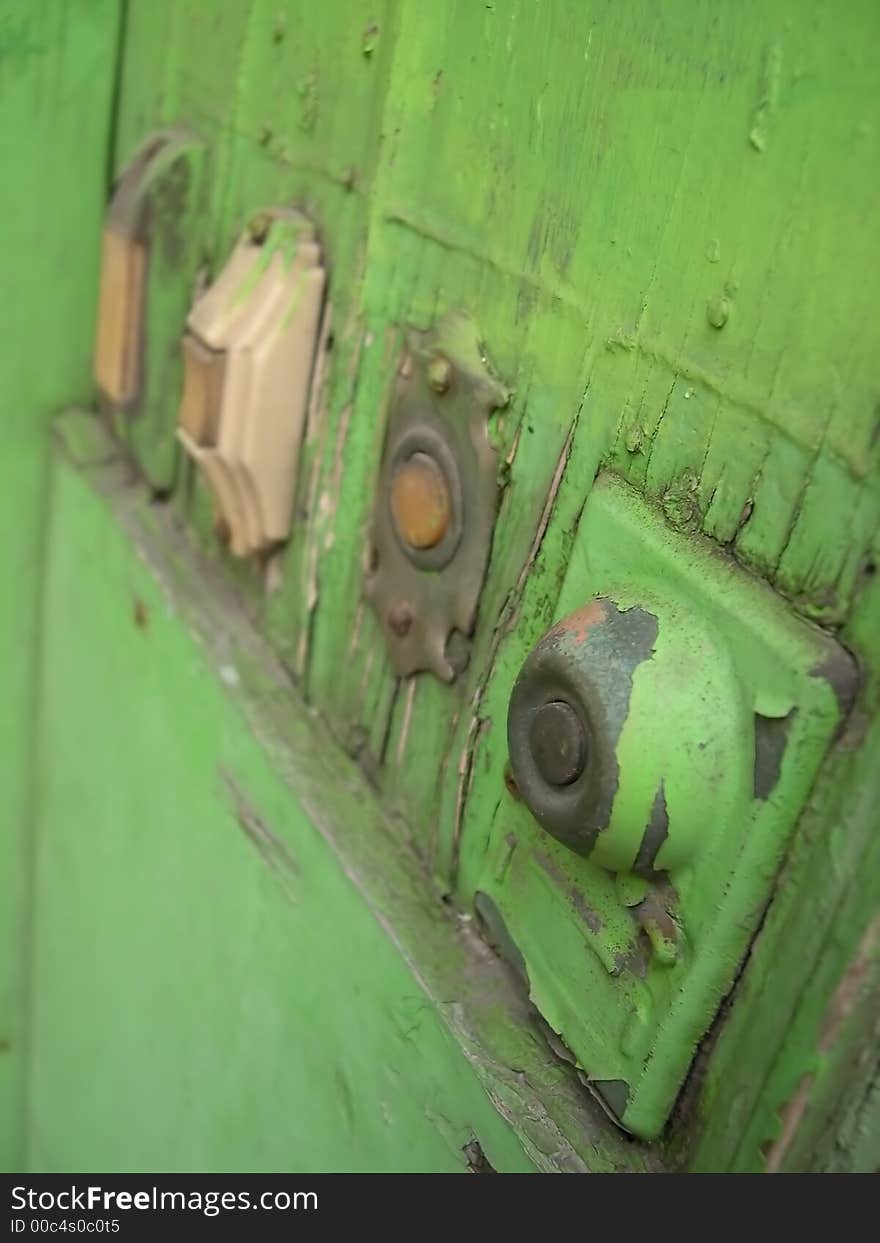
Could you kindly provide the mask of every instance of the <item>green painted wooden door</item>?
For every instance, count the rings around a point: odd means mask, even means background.
[[[6,0],[0,7],[2,123],[15,145],[4,176],[11,247],[2,352],[4,592],[0,601],[6,693],[1,1082],[5,1165],[43,1169],[469,1169],[478,1146],[496,1170],[876,1168],[877,804],[878,526],[876,317],[878,20],[874,5],[548,2],[211,0],[55,0],[29,6]],[[756,695],[811,643],[837,643],[859,662],[858,699],[789,802],[724,954],[704,956],[715,898],[684,900],[688,880],[671,872],[684,928],[678,964],[613,957],[634,935],[627,888],[546,837],[505,779],[507,702],[526,655],[604,572],[634,592],[657,546],[679,566],[693,558],[698,616],[708,616],[717,571],[758,608],[757,646],[780,628],[779,669],[766,663]],[[215,538],[211,495],[175,440],[185,311],[257,211],[292,205],[316,223],[327,260],[329,321],[300,458],[294,530],[279,554],[239,562]],[[364,563],[392,393],[408,329],[430,330],[452,312],[466,312],[511,399],[491,420],[500,501],[466,669],[449,685],[428,674],[395,677],[382,627],[364,600]],[[135,412],[96,411],[90,372],[102,215],[113,182],[152,133],[183,128],[195,142],[184,194],[157,201],[148,315],[146,398]],[[660,1089],[638,1087],[648,1045],[708,961],[703,999],[679,1030]],[[616,1126],[584,1081],[608,1078],[647,1105]],[[608,487],[650,516],[631,552]],[[709,878],[723,891],[741,874],[739,854]],[[755,645],[731,622],[731,651]]]

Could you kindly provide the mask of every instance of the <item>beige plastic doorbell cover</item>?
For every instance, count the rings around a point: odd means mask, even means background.
[[[314,228],[305,217],[293,211],[264,217],[264,227],[247,231],[239,240],[221,274],[193,306],[188,318],[183,345],[185,372],[177,435],[211,487],[232,553],[241,557],[285,540],[290,532],[297,466],[320,325],[325,276]]]

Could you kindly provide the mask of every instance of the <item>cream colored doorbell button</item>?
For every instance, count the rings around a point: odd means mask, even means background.
[[[218,278],[195,303],[189,315],[183,344],[185,373],[178,430],[180,440],[201,469],[213,493],[232,553],[242,557],[287,539],[290,531],[298,460],[319,333],[325,278],[320,249],[312,224],[299,213],[276,213],[265,218],[265,228],[245,232]]]

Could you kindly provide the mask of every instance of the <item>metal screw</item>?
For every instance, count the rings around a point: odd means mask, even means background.
[[[451,364],[447,358],[438,354],[431,359],[427,366],[426,373],[429,386],[439,394],[445,393],[450,386],[452,370]]]
[[[529,742],[533,758],[540,774],[549,785],[557,787],[570,785],[584,772],[587,756],[587,740],[583,725],[576,711],[564,700],[556,700],[545,704],[533,713],[529,734]]]
[[[248,222],[247,231],[250,238],[256,245],[264,245],[273,221],[271,214],[267,212],[260,212]]]
[[[722,296],[713,299],[708,303],[707,310],[707,318],[710,325],[715,328],[720,330],[726,323],[729,317],[730,311],[730,304],[727,298]]]
[[[467,667],[470,656],[470,644],[466,636],[457,629],[453,629],[447,637],[444,650],[444,654],[447,661],[457,675],[463,672]]]
[[[415,618],[415,614],[411,605],[406,601],[398,601],[391,608],[388,615],[388,623],[390,628],[395,635],[402,638],[408,634]]]

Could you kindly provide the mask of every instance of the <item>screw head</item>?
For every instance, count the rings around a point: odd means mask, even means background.
[[[463,672],[468,666],[470,654],[470,644],[466,636],[457,629],[453,629],[447,637],[444,649],[444,656],[456,675]]]
[[[560,787],[570,785],[583,773],[587,758],[587,740],[584,727],[577,712],[565,700],[556,700],[543,705],[533,713],[529,734],[529,744],[535,764],[540,774],[549,786]]]
[[[449,487],[443,470],[434,458],[423,452],[417,452],[398,466],[391,483],[391,507],[393,520],[400,536],[410,547],[419,550],[436,547],[446,534],[451,520],[452,502]]]
[[[403,638],[409,633],[415,618],[415,613],[410,603],[404,600],[396,602],[389,611],[388,618],[389,627],[396,636]]]
[[[438,354],[433,357],[427,365],[426,373],[429,386],[439,394],[445,393],[450,387],[452,367],[448,359]]]
[[[730,312],[730,304],[728,299],[722,295],[711,300],[707,306],[707,318],[710,325],[716,329],[721,330],[728,320]]]

